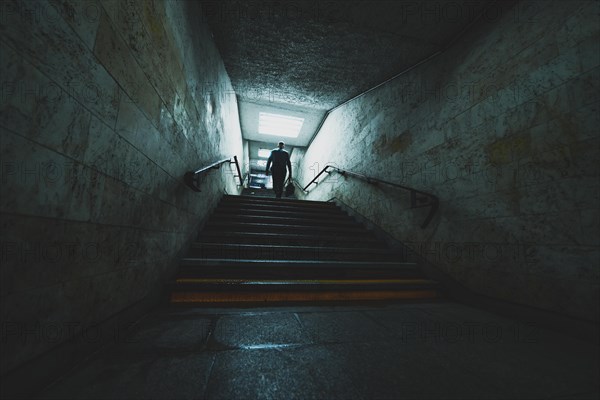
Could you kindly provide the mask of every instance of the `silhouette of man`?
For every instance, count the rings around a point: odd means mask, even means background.
[[[292,170],[289,153],[284,150],[285,145],[283,141],[278,143],[278,148],[272,150],[267,162],[266,172],[267,177],[269,174],[269,169],[272,163],[272,169],[271,169],[273,180],[273,187],[277,198],[281,198],[284,187],[284,182],[286,175],[286,165],[289,170],[289,178],[291,181],[292,175]]]

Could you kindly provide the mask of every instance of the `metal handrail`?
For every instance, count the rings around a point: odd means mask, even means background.
[[[329,167],[343,176],[353,176],[365,180],[371,184],[376,184],[380,183],[385,184],[409,191],[411,194],[411,208],[431,207],[429,213],[420,227],[424,229],[431,221],[439,206],[439,199],[435,195],[412,188],[395,183],[371,177],[361,174],[343,169],[330,165],[326,165],[302,190],[307,193],[307,188],[313,184],[318,184],[317,180],[323,173],[332,174],[328,169]],[[425,200],[423,197],[417,198],[417,195],[425,196]]]
[[[211,169],[219,169],[222,164],[228,162],[231,164],[235,163],[238,175],[234,175],[234,178],[239,178],[240,185],[243,186],[243,178],[241,173],[237,156],[233,155],[233,162],[230,158],[226,158],[215,162],[209,165],[203,167],[195,171],[189,171],[184,174],[184,180],[185,184],[193,190],[199,192],[201,191],[199,187],[199,179],[201,174]]]

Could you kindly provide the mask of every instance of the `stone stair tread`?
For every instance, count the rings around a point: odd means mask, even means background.
[[[279,216],[245,215],[224,215],[214,214],[210,217],[212,221],[225,222],[244,222],[263,221],[266,223],[287,222],[286,221],[297,223],[304,225],[311,224],[315,224],[323,225],[327,224],[336,225],[358,225],[357,222],[348,217],[344,218],[331,218],[323,219],[323,217],[308,218],[299,216],[296,217],[292,216]]]
[[[241,195],[224,195],[222,200],[243,201],[257,202],[280,203],[307,204],[318,204],[330,206],[335,206],[335,203],[324,201],[305,200],[281,198],[281,199]]]
[[[233,221],[235,222],[223,221],[210,221],[205,225],[205,229],[214,228],[218,228],[225,229],[230,227],[232,228],[253,229],[269,229],[271,228],[276,229],[303,230],[311,228],[316,230],[327,231],[339,231],[341,227],[322,225],[302,225],[286,224],[268,223],[246,222],[241,222]],[[353,227],[344,227],[342,231],[349,231],[370,233],[363,226],[355,226]]]
[[[362,253],[369,252],[388,255],[396,254],[396,252],[391,249],[385,248],[359,247],[346,248],[342,247],[312,246],[284,245],[269,245],[255,244],[233,243],[194,242],[191,246],[193,248],[203,248],[205,247],[221,249],[225,249],[229,248],[234,249],[242,248],[255,249],[281,249],[315,251],[314,250],[333,252],[351,252]]]
[[[439,293],[434,289],[418,289],[414,290],[351,290],[303,291],[283,290],[285,291],[239,292],[234,291],[226,292],[172,292],[170,300],[172,304],[230,304],[242,303],[259,304],[271,303],[271,304],[307,302],[338,302],[359,301],[424,300],[430,301],[439,298]]]
[[[387,261],[348,261],[326,260],[293,260],[279,259],[275,260],[263,259],[239,259],[217,258],[182,258],[180,265],[202,265],[225,264],[234,264],[277,265],[281,264],[289,266],[291,265],[314,266],[332,265],[339,266],[369,266],[373,265],[382,266],[397,266],[412,267],[417,265],[413,262]]]
[[[333,203],[301,200],[226,195],[217,206],[191,246],[187,256],[180,260],[179,270],[174,279],[167,284],[171,292],[170,303],[175,304],[199,304],[266,303],[383,300],[423,300],[439,298],[439,284],[424,277],[416,262],[407,261],[397,250],[389,247],[372,232]]]
[[[230,285],[320,285],[329,285],[333,284],[338,285],[368,285],[391,284],[416,285],[436,285],[438,282],[427,279],[335,279],[244,279],[222,278],[177,278],[174,283],[179,284],[194,284],[217,285],[227,284]]]
[[[251,215],[259,217],[264,215],[267,216],[294,216],[312,218],[322,218],[325,214],[328,218],[335,219],[351,219],[351,217],[346,213],[340,210],[339,212],[325,212],[311,211],[297,210],[299,211],[291,210],[282,210],[246,208],[226,207],[228,208],[216,208],[213,215],[220,216],[231,216],[231,217],[247,215]]]
[[[235,202],[231,202],[227,203],[221,203],[216,207],[220,210],[225,209],[248,208],[255,210],[272,210],[279,211],[286,210],[300,212],[309,212],[326,214],[329,213],[343,213],[343,211],[335,206],[325,206],[297,205],[288,203],[288,204],[283,203],[279,204],[270,204],[254,202],[241,202],[236,204]]]
[[[285,223],[287,224],[282,224],[267,222],[261,223],[257,222],[217,221],[208,221],[204,228],[214,227],[237,228],[272,228],[303,229],[307,228],[307,225],[300,225]],[[350,229],[359,231],[370,232],[362,226],[349,227],[329,226],[325,223],[318,225],[311,225],[317,229],[340,230],[346,230]]]
[[[343,235],[339,234],[334,237],[330,235],[300,234],[301,233],[280,233],[258,232],[230,231],[210,232],[210,235],[206,231],[200,235],[202,236],[213,236],[217,235],[222,236],[237,236],[260,237],[267,239],[273,238],[280,239],[293,239],[297,238],[302,239],[311,239],[316,240],[320,239],[345,240],[340,238],[350,236],[355,241],[363,242],[366,241],[370,241],[377,242],[376,238],[373,236],[364,236],[359,238],[354,235]]]
[[[396,279],[392,278],[384,279],[272,279],[260,279],[200,278],[179,278],[170,284],[172,291],[184,292],[194,290],[205,292],[210,291],[267,291],[290,290],[322,291],[373,290],[415,290],[434,289],[438,286],[437,282],[425,279]]]

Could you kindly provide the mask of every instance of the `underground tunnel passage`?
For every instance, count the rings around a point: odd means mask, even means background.
[[[2,399],[331,399],[546,398],[599,398],[599,199],[600,2],[591,0],[517,1],[457,0],[337,1],[11,0],[0,3],[1,109],[0,395]]]

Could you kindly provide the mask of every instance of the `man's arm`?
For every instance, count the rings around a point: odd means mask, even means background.
[[[289,177],[291,180],[292,176],[292,168],[290,158],[288,154],[287,161],[287,166],[289,170]]]

